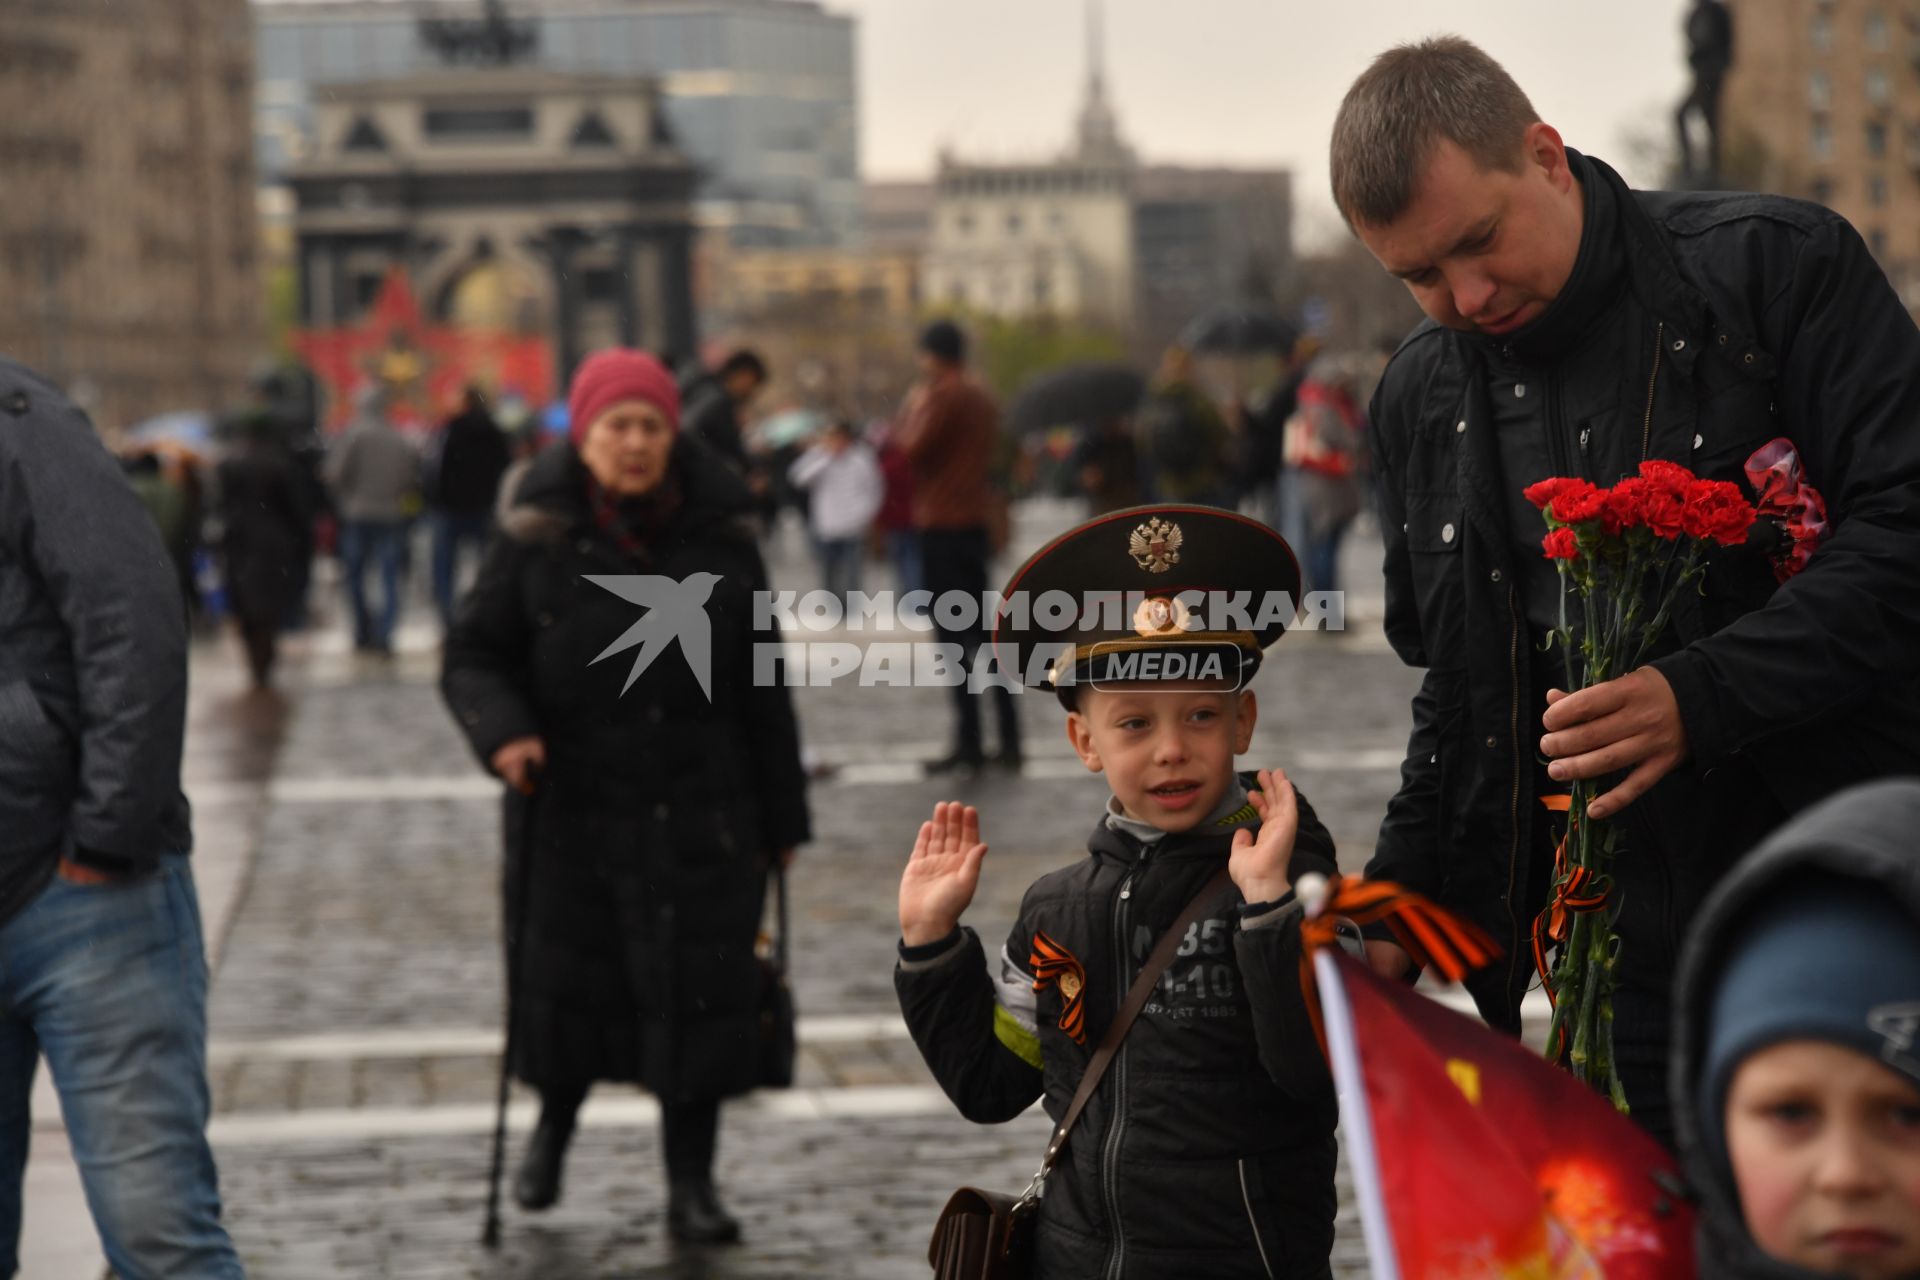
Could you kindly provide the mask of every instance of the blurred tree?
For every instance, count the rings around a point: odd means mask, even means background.
[[[268,341],[273,355],[290,361],[295,356],[291,334],[301,326],[298,267],[291,262],[269,265],[261,275],[264,294],[264,317]]]
[[[979,376],[1003,402],[1018,392],[1033,376],[1062,365],[1094,361],[1124,361],[1129,353],[1125,338],[1117,332],[1073,320],[1050,316],[1021,318],[986,316],[956,317],[973,338],[972,365]]]

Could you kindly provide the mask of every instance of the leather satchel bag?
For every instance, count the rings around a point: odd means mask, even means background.
[[[1230,879],[1224,866],[1204,886],[1160,940],[1135,979],[1120,1010],[1085,1069],[1077,1091],[1049,1143],[1037,1174],[1019,1196],[966,1187],[954,1192],[937,1220],[928,1252],[935,1280],[1022,1280],[1031,1273],[1033,1217],[1045,1190],[1046,1181],[1080,1116],[1111,1063],[1125,1037],[1152,994],[1185,934],[1217,901]]]
[[[787,887],[784,870],[776,866],[773,871],[777,912],[777,933],[771,945],[758,956],[761,983],[758,1009],[757,1062],[757,1084],[765,1088],[790,1088],[794,1082],[797,1051],[794,1001],[788,978],[789,934]]]

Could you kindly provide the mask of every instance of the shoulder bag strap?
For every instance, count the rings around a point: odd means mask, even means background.
[[[1208,881],[1161,938],[1134,981],[1119,1012],[1092,1057],[1066,1113],[1052,1137],[1035,1181],[1036,1188],[1053,1166],[1081,1114],[1119,1050],[1120,1045],[1148,1001],[1186,933],[1214,904],[1231,879],[1224,864]]]

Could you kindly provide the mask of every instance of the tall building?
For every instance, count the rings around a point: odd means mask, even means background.
[[[962,161],[943,153],[936,176],[921,291],[927,304],[1011,316],[1050,314],[1072,316],[1128,332],[1147,347],[1162,345],[1198,310],[1229,298],[1272,300],[1293,278],[1291,176],[1283,170],[1204,169],[1142,163],[1121,130],[1105,71],[1098,1],[1089,4],[1086,87],[1071,144],[1054,160],[1007,164]],[[911,183],[869,187],[868,206],[899,237],[910,233],[920,215]]]
[[[1856,226],[1911,308],[1920,313],[1920,6],[1899,0],[1731,0],[1736,49],[1723,100],[1724,168],[1731,180],[1828,204]]]
[[[1195,314],[1226,299],[1272,302],[1288,291],[1297,274],[1292,241],[1291,174],[1285,170],[1257,170],[1151,165],[1138,170],[1135,181],[1135,247],[1139,285],[1137,328],[1146,347],[1165,346]]]
[[[814,0],[510,0],[509,10],[533,29],[533,45],[520,63],[541,70],[651,79],[660,85],[669,135],[701,169],[694,212],[700,225],[739,247],[848,244],[858,233],[860,208],[853,18],[829,12]],[[316,108],[329,86],[392,79],[441,65],[442,57],[421,29],[420,18],[467,20],[481,13],[481,0],[255,0],[260,68],[256,123],[263,180],[274,183],[313,142]]]
[[[246,0],[173,0],[165,6],[124,4],[113,0],[14,0],[0,7],[0,170],[7,175],[9,195],[0,205],[0,349],[68,388],[104,428],[121,427],[169,409],[225,407],[237,401],[260,338],[253,165],[247,121],[253,85],[252,49]]]
[[[1086,95],[1072,145],[1057,159],[1022,163],[969,162],[942,152],[935,178],[936,197],[923,273],[923,291],[930,304],[1008,316],[1066,314],[1121,329],[1131,328],[1135,309],[1132,193],[1133,153],[1123,137],[1107,93],[1097,6],[1089,5]]]

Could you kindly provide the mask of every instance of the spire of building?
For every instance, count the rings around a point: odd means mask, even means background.
[[[1103,13],[1101,0],[1087,0],[1087,77],[1085,97],[1078,121],[1076,155],[1080,160],[1110,164],[1130,164],[1133,158],[1132,151],[1121,135],[1117,115],[1108,99],[1104,65]]]

